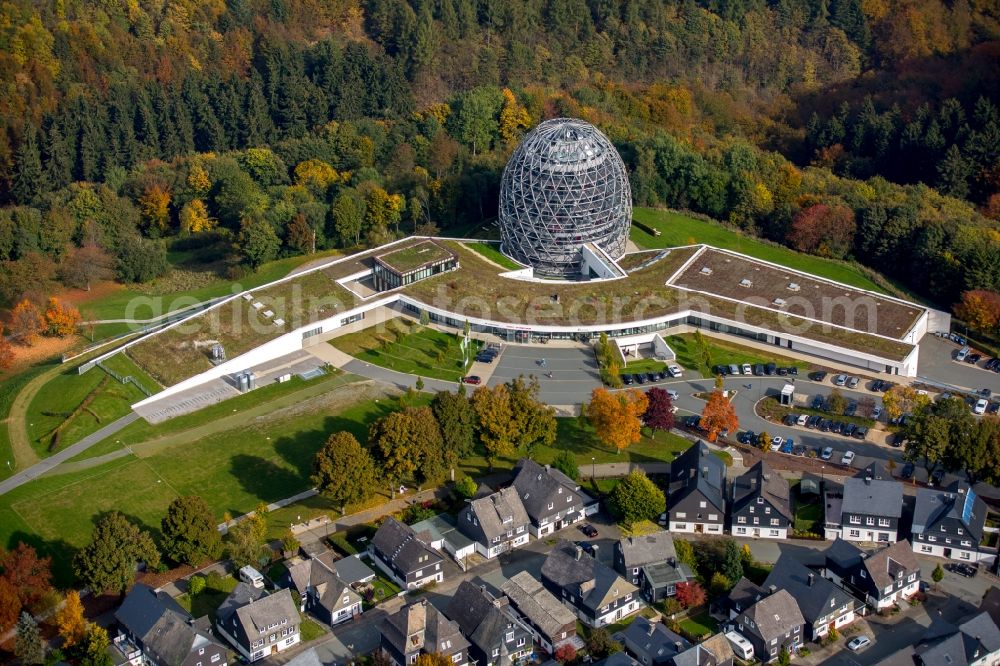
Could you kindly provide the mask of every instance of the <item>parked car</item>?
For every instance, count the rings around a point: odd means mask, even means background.
[[[588,523],[585,523],[579,526],[580,531],[584,533],[587,537],[591,538],[595,538],[599,536],[598,530]]]
[[[847,381],[847,387],[851,389],[857,388],[860,383],[860,379],[855,376],[850,376]]]
[[[809,373],[808,377],[811,381],[820,382],[824,381],[828,374],[827,372],[823,371],[815,371],[810,373]]]
[[[765,373],[765,369],[763,364],[755,364],[753,370],[753,374],[756,376],[763,376]]]
[[[853,435],[854,432],[858,426],[852,423],[847,423],[844,427],[842,433],[845,437],[849,437]]]
[[[744,375],[751,375],[752,373],[752,369],[750,364],[748,363],[744,363],[741,368],[743,376]]]
[[[636,383],[641,385],[646,383],[646,379],[644,374],[638,373],[634,373],[633,378]]]
[[[789,438],[783,442],[779,449],[780,452],[784,454],[790,454],[793,452],[795,444],[793,439]]]
[[[989,398],[992,397],[992,390],[988,388],[983,388],[978,391],[978,395],[985,398]]]
[[[830,432],[833,425],[833,421],[829,419],[822,419],[820,422],[819,429],[823,432]]]
[[[857,402],[850,401],[844,410],[844,416],[853,416],[856,414],[858,406]]]
[[[849,450],[845,452],[840,461],[842,465],[848,466],[852,465],[855,458],[855,453]]]
[[[672,389],[668,389],[667,392],[668,397],[673,401],[678,399],[679,395],[677,391]]]
[[[778,367],[777,370],[777,374],[780,376],[785,376],[789,373],[786,367]]]
[[[749,430],[743,432],[739,435],[737,439],[739,443],[752,446],[756,445],[757,437],[756,432]]]
[[[792,366],[787,368],[788,374],[793,376],[797,376],[798,374],[798,369],[796,366]]]
[[[882,406],[875,406],[872,412],[871,418],[877,421],[881,416],[883,412]]]
[[[463,377],[462,382],[466,384],[475,385],[481,385],[481,377],[474,375],[469,376]]]
[[[818,427],[819,424],[822,419],[819,415],[813,415],[809,417],[806,423],[806,427],[810,429],[814,429]]]
[[[963,362],[971,351],[967,347],[963,347],[963,348],[959,350],[956,356],[955,360],[959,362]]]
[[[820,410],[824,409],[825,405],[825,398],[821,395],[816,395],[813,399],[812,403],[811,408],[815,410]]]
[[[489,364],[493,363],[495,356],[486,354],[480,354],[475,357],[475,360],[478,362]]]
[[[838,374],[832,380],[834,385],[841,387],[845,386],[847,382],[847,376],[842,374]]]
[[[806,426],[810,415],[804,414],[801,415],[799,415],[796,421],[796,425],[802,427]]]
[[[741,374],[740,366],[736,364],[729,364],[729,374],[732,375],[737,376]]]
[[[989,403],[987,399],[978,399],[973,408],[973,413],[979,415],[984,414]]]
[[[622,383],[625,385],[630,385],[634,384],[632,374],[622,374],[621,377]]]
[[[847,643],[848,650],[849,649],[856,652],[868,647],[871,644],[871,640],[866,635],[861,635],[854,638]]]
[[[714,365],[712,371],[713,375],[719,375],[724,376],[728,374],[728,365]]]
[[[937,467],[931,475],[929,481],[929,485],[939,486],[941,483],[945,475],[945,471],[942,467]]]
[[[792,426],[796,424],[797,420],[797,416],[794,414],[787,414],[783,419],[783,424],[787,426]]]
[[[879,379],[873,381],[870,387],[871,391],[876,392],[882,392],[884,384],[883,380],[877,380]]]
[[[682,376],[683,372],[680,366],[672,364],[668,366],[667,370],[669,374],[673,378],[678,378]]]
[[[661,370],[656,373],[657,379],[659,381],[661,381],[667,379],[669,375],[668,374],[665,368],[664,370]]]
[[[990,414],[997,414],[1000,410],[1000,403],[995,402],[991,402],[986,411]]]
[[[650,383],[656,382],[658,379],[657,374],[653,372],[649,372],[645,374],[647,379]]]
[[[978,353],[971,353],[965,358],[965,362],[975,365],[982,359],[982,355]]]
[[[915,471],[915,466],[913,462],[906,462],[901,471],[900,475],[900,479],[904,480],[908,480],[912,478]]]
[[[776,368],[776,363],[769,363],[765,365],[765,373],[767,376],[771,376],[775,374]]]
[[[945,568],[952,572],[965,577],[971,578],[976,576],[977,570],[976,568],[968,564],[962,563],[949,563]]]
[[[831,460],[833,453],[833,448],[829,446],[822,448],[820,456],[822,460]]]
[[[839,421],[835,421],[831,423],[830,432],[834,434],[840,434],[844,426],[844,423]]]
[[[808,447],[802,444],[798,444],[793,447],[793,452],[792,450],[793,455],[798,456],[805,456],[808,451]]]
[[[869,429],[865,426],[857,426],[852,433],[852,437],[856,439],[862,440],[866,439]]]
[[[774,436],[771,441],[770,450],[773,452],[780,450],[782,444],[784,440],[781,436]]]

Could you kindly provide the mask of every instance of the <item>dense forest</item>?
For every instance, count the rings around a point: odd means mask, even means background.
[[[636,204],[691,209],[804,251],[859,260],[927,298],[948,307],[968,290],[1000,291],[1000,48],[1000,9],[990,0],[450,0],[128,0],[34,2],[11,0],[0,4],[0,297],[7,305],[26,297],[41,301],[58,283],[80,287],[102,278],[144,283],[169,271],[168,251],[227,256],[231,278],[277,256],[378,243],[413,231],[464,230],[494,215],[500,171],[521,135],[540,120],[557,115],[579,116],[600,126],[616,144],[629,167]],[[893,96],[864,93],[882,79],[925,82],[929,76],[936,85],[913,85]],[[970,71],[954,71],[958,63],[975,63]]]

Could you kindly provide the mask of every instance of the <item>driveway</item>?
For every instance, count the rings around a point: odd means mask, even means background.
[[[577,405],[589,401],[592,390],[602,385],[593,351],[588,347],[542,346],[526,346],[505,344],[499,357],[495,362],[496,366],[488,382],[488,386],[495,386],[509,381],[521,375],[533,375],[540,380],[540,400],[551,405]]]

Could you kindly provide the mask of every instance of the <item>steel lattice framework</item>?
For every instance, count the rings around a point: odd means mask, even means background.
[[[544,121],[527,134],[508,162],[502,177],[499,206],[499,217],[503,250],[511,257],[535,269],[536,274],[551,277],[575,277],[580,274],[582,245],[594,242],[615,260],[624,253],[631,217],[631,194],[625,166],[609,139],[593,125],[577,119],[559,118]]]

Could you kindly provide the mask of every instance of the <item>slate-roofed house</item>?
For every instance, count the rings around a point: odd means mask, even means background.
[[[420,654],[443,654],[458,666],[469,663],[469,643],[462,634],[457,624],[449,620],[425,599],[421,599],[404,607],[381,621],[378,626],[380,634],[380,647],[391,659],[396,666],[412,664]]]
[[[421,587],[432,582],[441,583],[444,579],[442,564],[444,558],[418,538],[417,533],[410,527],[389,516],[382,524],[372,539],[370,550],[373,562],[407,590]]]
[[[576,641],[576,615],[547,590],[543,585],[526,571],[522,571],[512,577],[504,583],[501,589],[541,647],[548,653],[553,653],[556,648],[565,643]]]
[[[814,572],[790,555],[782,554],[764,583],[763,588],[768,589],[786,590],[794,599],[798,606],[805,623],[805,640],[816,640],[826,635],[831,624],[839,629],[853,622],[856,618],[856,611],[860,604],[853,596],[829,580]]]
[[[903,501],[903,488],[900,482],[887,478],[880,478],[879,467],[862,469],[857,475],[846,480],[843,486],[839,521],[828,512],[827,519],[826,538],[833,539],[839,537],[849,541],[862,542],[894,542],[898,540],[898,533]]]
[[[846,541],[839,539],[826,550],[826,576],[877,611],[906,600],[920,590],[920,567],[908,541],[903,540],[869,553]]]
[[[556,531],[584,519],[590,508],[596,511],[597,503],[585,493],[580,490],[580,486],[562,472],[547,465],[543,467],[534,461],[522,458],[515,469],[514,487],[530,520],[529,531],[536,538]]]
[[[918,662],[924,666],[994,666],[1000,662],[1000,630],[987,612],[981,612],[959,625],[956,631],[937,639],[926,641],[914,650]]]
[[[671,660],[671,666],[732,666],[734,662],[734,651],[723,633],[718,633],[712,636],[680,653]]]
[[[471,659],[481,666],[511,666],[533,652],[533,635],[510,608],[506,597],[495,599],[484,587],[467,580],[462,582],[450,600],[444,613],[457,624],[471,645],[470,650]]]
[[[667,506],[667,524],[670,532],[683,532],[723,534],[726,514],[725,489],[725,467],[721,459],[713,455],[705,444],[700,440],[672,461]]]
[[[745,577],[741,577],[730,591],[726,599],[726,603],[729,611],[729,618],[733,620],[761,599],[766,596],[765,590]]]
[[[733,623],[737,631],[754,646],[754,655],[764,663],[769,663],[777,660],[783,648],[787,648],[790,652],[794,652],[802,645],[805,628],[805,621],[795,600],[787,590],[780,589],[768,594],[739,613]]]
[[[730,506],[730,529],[733,536],[778,539],[786,539],[793,524],[793,517],[787,481],[773,470],[764,461],[760,461],[732,482],[732,494]]]
[[[578,618],[587,625],[596,628],[617,622],[642,608],[644,604],[639,598],[639,588],[620,577],[613,569],[601,563],[571,542],[562,539],[549,553],[541,569],[543,584],[565,604],[573,606],[576,610]]]
[[[134,586],[115,613],[120,632],[114,639],[114,647],[121,653],[122,661],[137,666],[141,664],[152,664],[158,666],[195,666],[200,663],[204,666],[226,666],[228,649],[214,640],[207,616],[196,621],[168,598],[162,597],[149,586],[139,583]]]
[[[636,661],[645,666],[669,666],[675,657],[691,647],[691,643],[659,622],[653,622],[644,617],[637,617],[620,635],[621,641],[626,650]]]
[[[490,559],[527,543],[529,539],[528,529],[530,521],[515,487],[511,486],[486,496],[472,500],[459,514],[458,529],[476,542],[476,551],[485,557]]]
[[[991,562],[996,556],[996,548],[982,548],[981,544],[986,517],[986,505],[965,481],[957,481],[945,489],[923,488],[918,489],[915,502],[912,529],[912,547],[916,553],[968,562]]]
[[[300,611],[308,611],[330,626],[350,619],[362,613],[362,598],[338,573],[332,558],[332,554],[328,552],[317,557],[306,559],[288,568],[289,580],[300,596]],[[345,558],[352,560],[356,558]]]
[[[640,588],[648,602],[658,602],[675,594],[677,584],[693,578],[693,573],[688,566],[678,561],[671,534],[666,531],[659,531],[648,535],[622,538],[616,543],[614,551],[614,567],[625,579]]]
[[[300,638],[299,615],[289,590],[284,588],[271,594],[241,582],[234,589],[218,609],[216,615],[216,628],[248,661],[253,662],[289,648],[298,643]]]

